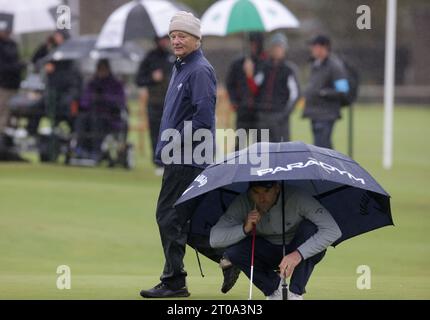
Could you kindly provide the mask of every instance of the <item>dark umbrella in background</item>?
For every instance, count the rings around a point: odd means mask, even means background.
[[[59,61],[66,60],[77,60],[87,58],[94,47],[96,41],[96,37],[89,35],[85,35],[79,37],[71,38],[67,40],[62,44],[52,51],[46,59],[49,60]]]
[[[284,184],[296,186],[306,191],[319,200],[324,207],[330,212],[342,231],[342,236],[332,245],[335,246],[345,240],[378,228],[393,224],[390,206],[390,196],[365,169],[352,159],[336,151],[299,142],[287,142],[285,143],[256,143],[247,148],[231,154],[224,160],[206,168],[187,189],[176,203],[177,205],[195,197],[202,196],[201,207],[205,208],[212,204],[205,203],[205,198],[213,199],[220,195],[221,205],[224,209],[233,200],[221,198],[223,194],[238,194],[247,190],[250,181],[269,180],[282,181],[282,195],[284,191]],[[217,209],[220,205],[216,204],[212,210],[203,210],[199,207],[196,213],[195,229],[208,231],[225,211]],[[257,168],[250,163],[250,158],[263,160],[263,165]]]
[[[114,74],[124,74],[133,75],[144,55],[144,51],[142,47],[132,42],[127,42],[120,47],[101,49],[96,48],[97,36],[95,35],[85,35],[69,39],[53,51],[46,59],[47,60],[61,61],[68,60],[73,60],[79,62],[80,68],[85,74],[93,73],[95,70],[95,66],[98,60],[103,59],[109,59],[111,64],[112,70]]]
[[[191,12],[193,11],[185,5],[173,1],[163,0],[136,0],[125,4],[114,11],[108,18],[103,26],[99,37],[96,44],[96,48],[109,48],[118,47],[127,41],[145,38],[153,39],[155,36],[161,37],[168,34],[168,29],[171,17],[177,12],[183,10]]]

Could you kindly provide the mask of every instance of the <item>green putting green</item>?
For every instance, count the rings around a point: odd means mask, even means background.
[[[42,165],[35,161],[29,164],[0,163],[0,299],[140,299],[139,290],[156,285],[164,262],[155,217],[155,209],[161,178],[155,176],[149,157],[150,153],[147,149],[146,157],[139,157],[136,170],[97,168],[75,168],[62,165]],[[382,149],[383,111],[381,106],[371,107],[363,106],[355,109],[355,159],[372,174],[392,196],[392,209],[395,227],[388,227],[348,240],[335,249],[330,248],[325,258],[317,267],[307,287],[306,299],[430,299],[430,150],[429,146],[430,128],[430,108],[397,107],[395,111],[394,138],[394,166],[389,172],[382,169]],[[248,299],[249,280],[242,274],[236,285],[226,296],[219,291],[222,281],[221,272],[217,265],[202,256],[201,260],[205,277],[201,278],[194,252],[188,248],[185,262],[191,299]],[[302,120],[297,110],[291,120],[292,139],[312,143],[308,120]],[[347,123],[345,118],[335,126],[335,147],[343,153],[347,152]],[[71,268],[71,290],[57,290],[57,268],[62,264]],[[371,271],[371,290],[358,290],[356,284],[360,275],[356,269],[362,265],[369,266]],[[255,288],[254,299],[264,299],[263,295]]]

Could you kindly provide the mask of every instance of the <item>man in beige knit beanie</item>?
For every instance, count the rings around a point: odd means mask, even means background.
[[[175,63],[167,92],[165,98],[158,142],[156,147],[155,162],[164,167],[164,171],[161,188],[157,204],[156,217],[165,258],[164,267],[160,278],[161,282],[152,288],[140,292],[141,297],[149,298],[186,297],[190,295],[186,283],[187,272],[185,270],[183,260],[187,243],[191,244],[192,240],[188,234],[188,223],[191,219],[199,203],[194,200],[187,201],[185,205],[173,206],[178,199],[205,167],[213,162],[213,152],[205,151],[204,157],[200,159],[198,150],[215,150],[215,115],[216,93],[216,76],[213,68],[204,56],[200,46],[201,36],[200,21],[190,13],[181,11],[175,14],[170,21],[169,34],[172,48],[177,59]],[[188,141],[186,133],[187,128],[191,129],[193,134],[198,130],[209,130],[211,134],[200,142]],[[163,138],[164,134],[172,131],[179,132],[173,142]],[[170,150],[178,150],[174,157],[170,157]],[[211,259],[218,262],[221,257]],[[186,145],[190,147],[181,147]]]
[[[183,11],[180,11],[172,17],[169,27],[169,34],[171,41],[172,48],[176,56],[180,59],[182,59],[192,52],[200,48],[201,33],[200,26],[200,20],[191,13]]]

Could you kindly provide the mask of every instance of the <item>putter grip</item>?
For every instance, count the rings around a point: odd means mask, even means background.
[[[283,284],[282,287],[282,300],[288,300],[288,289],[287,284]]]

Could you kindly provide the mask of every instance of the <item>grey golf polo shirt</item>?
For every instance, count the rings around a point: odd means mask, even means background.
[[[306,259],[324,250],[341,236],[341,231],[331,215],[315,198],[295,187],[285,187],[285,236],[286,244],[291,242],[299,226],[303,219],[307,219],[317,225],[318,231],[300,246],[297,249],[305,260]],[[254,204],[248,192],[238,196],[232,203],[225,213],[211,230],[210,237],[210,245],[215,248],[230,246],[242,240],[247,236],[244,232],[243,225],[249,212],[254,209]],[[270,242],[276,245],[282,245],[282,198],[279,196],[276,203],[267,213],[263,215],[256,227],[256,235],[261,236]]]

